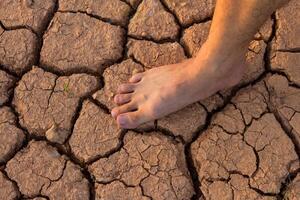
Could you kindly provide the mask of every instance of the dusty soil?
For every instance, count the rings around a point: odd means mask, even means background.
[[[274,13],[254,37],[247,54],[248,65],[243,80],[236,86],[217,93],[166,117],[146,124],[132,131],[119,129],[109,112],[115,105],[112,101],[118,86],[128,80],[133,74],[163,65],[173,64],[195,56],[207,38],[215,5],[215,0],[100,0],[96,1],[70,0],[22,0],[18,1],[0,0],[0,200],[28,199],[39,200],[59,199],[74,200],[186,200],[191,199],[226,200],[257,199],[270,200],[281,199],[300,200],[300,82],[299,1],[293,0],[286,6]]]

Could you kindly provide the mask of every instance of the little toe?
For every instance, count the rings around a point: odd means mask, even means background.
[[[119,94],[114,97],[114,102],[119,105],[122,105],[127,103],[130,102],[132,95],[131,93],[126,93],[128,94]]]
[[[116,119],[118,115],[122,114],[123,113],[129,112],[137,109],[136,103],[135,105],[133,102],[131,102],[126,104],[113,108],[111,112],[112,116]]]
[[[127,129],[132,129],[136,128],[143,123],[145,123],[147,121],[143,115],[141,111],[136,111],[132,112],[129,112],[118,115],[117,120],[118,125],[122,128]]]
[[[135,88],[135,85],[130,83],[128,84],[124,84],[120,85],[117,92],[120,94],[129,93],[133,92]]]
[[[140,81],[141,81],[142,77],[143,77],[143,73],[136,73],[138,74],[134,74],[129,80],[130,83],[136,83]]]

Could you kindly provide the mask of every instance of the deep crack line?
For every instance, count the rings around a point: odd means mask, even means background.
[[[285,199],[284,196],[285,192],[287,191],[288,187],[293,181],[300,172],[300,168],[298,169],[294,172],[288,174],[284,181],[282,182],[280,190],[280,193],[277,195],[278,199]]]
[[[194,164],[191,153],[191,144],[193,143],[190,143],[186,145],[184,149],[185,156],[188,170],[190,173],[191,178],[192,180],[195,193],[196,194],[192,196],[191,200],[196,200],[200,199],[201,196],[203,196],[203,194],[200,188],[201,184],[198,173]]]
[[[72,136],[76,122],[78,119],[80,115],[84,101],[88,99],[91,99],[91,97],[94,93],[103,88],[102,84],[99,82],[97,87],[93,90],[89,92],[85,95],[79,98],[79,101],[76,109],[74,114],[73,115],[71,119],[71,124],[70,133],[66,139],[64,143],[65,144],[69,142],[71,136]],[[97,77],[94,78],[98,79]]]
[[[65,156],[67,157],[69,161],[66,160],[65,163],[66,166],[67,164],[67,162],[71,162],[81,168],[81,172],[84,177],[84,178],[88,180],[90,197],[90,200],[94,200],[95,198],[95,187],[94,189],[95,183],[92,177],[92,176],[88,170],[88,169],[87,165],[86,165],[78,160],[78,159],[69,152],[68,148],[62,145],[57,144],[49,141],[44,137],[43,136],[39,137],[32,135],[26,145],[21,149],[24,149],[28,147],[29,142],[34,141],[42,141],[46,143],[49,146],[55,149],[61,156]],[[62,177],[64,173],[64,171],[61,176]],[[63,167],[65,168],[67,166]],[[56,180],[57,181],[60,179]]]
[[[147,37],[138,36],[130,34],[128,34],[128,39],[131,39],[143,41],[148,41],[153,42],[157,44],[161,44],[174,43],[179,41],[176,39],[167,38],[158,40],[151,37],[150,39],[150,37],[146,38]]]
[[[299,160],[300,158],[300,145],[297,140],[295,135],[292,133],[293,129],[292,129],[286,125],[287,123],[283,122],[286,120],[282,118],[278,112],[277,109],[274,109],[270,108],[275,117],[277,121],[280,125],[286,134],[290,139],[292,142],[294,146],[295,151],[297,154]]]
[[[60,13],[71,13],[76,14],[76,13],[80,14],[85,15],[89,18],[91,18],[95,19],[100,22],[100,21],[104,23],[108,26],[114,26],[115,29],[117,25],[120,29],[120,31],[124,32],[120,40],[120,44],[123,48],[123,52],[121,56],[117,58],[108,58],[104,60],[102,64],[97,64],[97,67],[100,67],[101,69],[96,71],[87,67],[82,65],[76,66],[76,68],[66,69],[62,70],[62,69],[50,64],[48,64],[43,61],[41,61],[41,50],[43,49],[43,45],[45,37],[45,34],[49,31],[52,24],[54,15],[53,15],[52,19],[49,23],[48,28],[44,31],[43,36],[43,37],[40,41],[39,58],[39,62],[35,64],[37,65],[43,69],[44,69],[60,76],[67,75],[77,74],[80,73],[84,73],[100,77],[105,69],[110,66],[120,62],[124,59],[124,49],[126,45],[127,38],[125,34],[127,28],[123,26],[116,24],[112,24],[108,20],[104,21],[93,15],[80,11],[61,11],[59,10],[59,6],[56,7],[56,12],[53,14]]]
[[[270,99],[267,103],[268,108],[274,115],[276,119],[276,120],[280,125],[283,130],[292,142],[294,146],[295,151],[297,154],[299,161],[300,159],[300,145],[297,140],[296,136],[292,133],[293,129],[292,128],[289,124],[289,122],[280,115],[279,112],[276,107],[271,101]],[[268,87],[267,85],[266,87],[268,94],[270,97],[271,99],[271,92]],[[267,84],[266,82],[265,85]]]
[[[15,26],[11,26],[7,27],[9,26],[4,26],[4,25],[1,21],[0,19],[0,28],[1,26],[4,30],[5,31],[21,30],[23,29],[28,30],[37,36],[39,36],[38,32],[37,32],[32,28],[29,26],[21,25]]]
[[[175,14],[177,13],[173,13],[170,9],[165,1],[166,0],[160,0],[160,1],[164,8],[166,12],[170,13],[173,17],[176,23],[179,28],[177,36],[175,37],[175,41],[177,41],[179,45],[183,48],[185,56],[188,58],[191,57],[188,52],[188,51],[185,46],[181,44],[181,38],[182,38],[186,27],[183,27],[180,22],[180,20],[179,20],[177,15]]]
[[[48,29],[51,25],[52,19],[53,19],[55,14],[58,10],[59,6],[59,0],[56,0],[55,3],[55,5],[52,13],[49,14],[49,16],[47,20],[45,20],[44,26],[41,32],[41,33],[38,38],[38,44],[37,46],[35,59],[36,59],[35,65],[38,66],[40,66],[41,51],[43,46],[43,38]]]
[[[58,8],[57,12],[60,13],[72,13],[76,14],[79,13],[84,14],[90,17],[101,21],[105,23],[107,23],[114,26],[118,26],[123,28],[127,27],[119,23],[115,22],[114,23],[111,19],[102,17],[98,15],[94,14],[87,13],[86,11],[82,11],[78,10],[77,11],[67,10],[59,10]]]
[[[12,93],[9,97],[9,99],[5,105],[3,106],[6,106],[10,108],[10,110],[13,114],[15,118],[15,122],[14,124],[17,128],[21,130],[25,136],[25,137],[22,144],[21,144],[19,148],[15,150],[12,156],[8,159],[6,163],[4,163],[5,167],[7,162],[14,158],[17,153],[28,146],[29,142],[30,134],[28,130],[24,127],[21,125],[20,120],[20,116],[18,112],[17,112],[15,107],[13,103],[14,93],[15,95],[15,90],[21,79],[21,77],[15,77],[15,79],[14,83],[12,87]],[[0,164],[1,166],[1,162]]]
[[[17,182],[9,177],[6,171],[4,170],[6,169],[1,170],[3,169],[0,169],[0,173],[1,173],[3,174],[5,179],[6,179],[12,183],[14,188],[16,189],[18,194],[18,198],[21,198],[25,196],[21,193],[20,188]]]
[[[131,9],[131,10],[135,10],[132,5],[125,0],[121,0],[119,1],[123,2],[128,5]]]
[[[284,49],[277,49],[278,52],[282,52],[293,53],[300,53],[300,47],[296,48]]]

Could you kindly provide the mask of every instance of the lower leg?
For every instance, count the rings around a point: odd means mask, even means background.
[[[230,87],[238,83],[242,77],[245,66],[245,55],[248,49],[249,44],[259,29],[275,10],[289,1],[290,0],[273,0],[270,4],[270,0],[217,0],[216,8],[208,38],[205,44],[198,53],[194,62],[194,68],[196,74],[207,72],[214,74],[219,81],[220,86],[216,85],[218,89],[224,89],[222,86]],[[203,66],[202,64],[204,60],[210,60],[217,64],[212,64],[209,66]]]
[[[229,50],[233,49],[240,46],[247,46],[252,39],[255,34],[271,14],[278,8],[284,4],[290,0],[287,0],[224,0],[217,0],[217,3],[208,40],[210,44],[217,48],[221,45]]]
[[[247,49],[249,43],[253,38],[255,34],[271,14],[278,8],[284,4],[290,0],[287,0],[221,0],[217,0],[216,8],[207,42],[209,44],[213,54],[224,54],[230,56],[231,52],[233,52],[237,49]]]
[[[119,93],[115,98],[115,102],[120,105],[112,110],[112,114],[117,120],[120,127],[125,128],[134,128],[143,123],[159,118],[176,111],[192,103],[205,98],[222,89],[233,86],[239,82],[242,76],[245,63],[245,55],[250,41],[259,28],[275,9],[284,4],[288,0],[273,0],[271,6],[269,0],[218,0],[217,3],[210,33],[207,41],[200,50],[195,59],[190,59],[182,63],[164,66],[152,69],[144,73],[133,76],[128,84],[120,86]]]

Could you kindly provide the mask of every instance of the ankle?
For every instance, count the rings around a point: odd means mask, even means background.
[[[244,58],[246,54],[248,49],[249,43],[234,41],[231,42],[225,41],[212,40],[208,39],[203,46],[209,57],[214,57],[219,59],[222,60],[226,59],[231,58],[243,57]]]
[[[193,64],[194,72],[200,71],[198,72],[202,73],[202,69],[200,68],[205,68],[205,71],[214,74],[227,75],[227,73],[230,73],[238,68],[244,67],[246,59],[247,48],[241,46],[234,49],[225,48],[223,49],[219,46],[214,46],[210,44],[212,43],[206,42],[201,48],[194,60]],[[209,66],[209,68],[206,67]]]
[[[220,53],[226,54],[228,52],[242,52],[246,53],[246,52],[251,41],[251,38],[246,37],[242,38],[232,38],[232,36],[229,36],[225,34],[223,35],[210,33],[205,43],[207,44],[208,48],[212,50],[212,51],[216,51]]]
[[[222,49],[214,47],[216,46],[211,46],[210,43],[205,43],[200,50],[197,56],[191,65],[191,73],[195,78],[199,77],[203,78],[204,77],[209,77],[210,81],[211,80],[217,81],[215,85],[217,89],[222,89],[236,85],[241,79],[243,75],[245,69],[246,57],[247,48],[243,47],[239,47],[239,49],[233,49],[229,52],[226,52]]]

